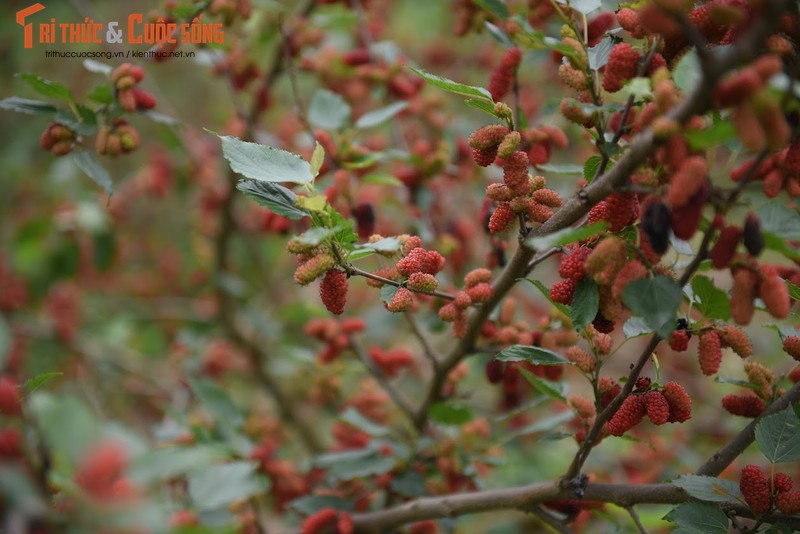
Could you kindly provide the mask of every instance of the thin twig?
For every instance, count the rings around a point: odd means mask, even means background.
[[[547,525],[556,531],[562,534],[574,534],[574,531],[567,526],[564,522],[555,517],[549,512],[545,510],[540,506],[531,507],[531,512]]]
[[[700,475],[717,476],[737,458],[755,440],[755,429],[759,422],[768,416],[778,412],[799,401],[800,401],[800,383],[797,383],[769,406],[734,437],[715,453],[701,466],[697,469],[696,474]]]
[[[430,362],[434,370],[438,369],[440,357],[431,343],[427,336],[418,323],[415,316],[410,311],[403,314],[407,321],[412,332],[419,342],[423,349],[423,353]]]
[[[638,514],[635,510],[633,506],[624,507],[628,513],[636,526],[640,534],[648,534],[648,532],[642,523]]]
[[[349,347],[352,351],[359,359],[367,370],[390,397],[409,419],[413,421],[415,411],[388,379],[374,364],[364,349],[356,340],[353,336],[348,336]]]
[[[455,296],[451,294],[436,290],[432,291],[426,291],[407,287],[404,283],[382,277],[356,267],[351,264],[343,262],[340,262],[340,264],[347,274],[353,276],[361,276],[367,278],[389,285],[396,287],[405,287],[410,291],[417,293],[433,296],[449,300],[454,300]]]

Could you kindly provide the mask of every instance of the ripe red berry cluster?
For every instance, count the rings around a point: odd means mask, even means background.
[[[495,68],[491,74],[488,89],[494,101],[498,103],[512,88],[517,69],[522,59],[522,53],[519,48],[513,47],[506,50],[499,65]]]
[[[116,96],[122,108],[130,113],[139,110],[148,110],[156,107],[156,100],[154,96],[148,92],[138,87],[138,85],[144,78],[144,70],[140,67],[128,63],[124,63],[113,70],[110,76],[110,80],[116,92]]]
[[[654,388],[644,391],[637,391],[626,397],[620,407],[607,423],[607,431],[614,436],[620,436],[641,422],[645,415],[656,425],[662,425],[668,422],[676,422],[681,423],[691,418],[691,400],[684,388],[677,383],[672,381],[665,383],[662,389]]]
[[[374,347],[369,350],[369,355],[371,359],[386,377],[394,377],[402,370],[412,367],[415,363],[412,353],[406,349],[402,348],[397,348],[389,350],[384,350],[378,347]]]
[[[309,321],[306,325],[304,330],[307,335],[325,343],[325,345],[320,351],[318,355],[319,360],[324,363],[329,363],[338,357],[350,345],[349,336],[362,331],[366,328],[363,320],[359,318],[349,318],[338,320],[331,318],[324,319],[316,319]]]
[[[733,181],[739,182],[747,175],[751,181],[761,181],[764,194],[768,197],[773,198],[783,191],[793,198],[800,196],[800,140],[795,139],[789,146],[773,153],[756,166],[756,160],[748,160],[732,170],[730,176]]]
[[[72,151],[77,136],[75,132],[66,126],[53,121],[42,134],[40,138],[40,147],[51,152],[53,155],[60,156],[65,155]]]
[[[784,473],[778,472],[773,475],[771,483],[769,477],[760,467],[751,464],[744,467],[741,472],[739,486],[743,497],[752,511],[757,514],[765,514],[771,511],[774,505],[781,513],[792,515],[800,512],[800,491],[793,490],[793,479]]]
[[[304,520],[301,527],[301,534],[352,534],[354,530],[353,522],[349,512],[343,511],[338,511],[332,508],[323,508]]]
[[[618,43],[612,49],[608,58],[608,62],[605,67],[602,84],[604,89],[609,92],[616,92],[622,89],[624,83],[636,76],[640,55],[629,43]]]
[[[140,137],[136,129],[123,119],[119,118],[114,120],[111,126],[104,125],[99,128],[95,143],[95,148],[99,154],[114,157],[132,152],[140,146]]]
[[[787,286],[779,271],[771,265],[758,265],[752,258],[744,256],[737,256],[734,260],[741,260],[737,266],[732,265],[733,284],[731,294],[731,314],[736,323],[743,325],[749,324],[755,312],[754,300],[757,296],[762,300],[767,311],[774,317],[778,319],[786,318],[789,314],[791,301]]]

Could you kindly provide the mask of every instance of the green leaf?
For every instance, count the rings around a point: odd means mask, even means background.
[[[472,99],[468,99],[464,102],[469,106],[482,111],[494,117],[498,117],[495,112],[495,108],[494,103],[484,100]]]
[[[800,460],[800,421],[791,406],[777,413],[766,417],[756,425],[755,436],[758,447],[771,463],[776,463],[788,462]]]
[[[339,480],[345,480],[383,474],[393,469],[397,463],[397,458],[390,456],[382,456],[372,447],[358,450],[325,454],[315,457],[314,462],[315,466],[329,469],[332,476]]]
[[[786,280],[786,284],[789,291],[790,298],[794,300],[800,300],[800,286],[796,285],[788,280]]]
[[[676,524],[683,532],[695,534],[727,534],[728,530],[728,518],[725,513],[713,506],[701,503],[685,503],[674,508],[663,518],[666,520]]]
[[[785,257],[793,261],[800,262],[800,252],[793,242],[790,242],[767,231],[762,231],[765,247],[767,249],[777,251]]]
[[[301,235],[296,237],[295,240],[302,244],[304,244],[313,247],[318,245],[333,236],[335,232],[335,230],[331,228],[315,227],[310,229]]]
[[[87,96],[91,101],[101,104],[110,104],[114,101],[114,97],[108,84],[104,83],[96,86]]]
[[[60,83],[45,79],[38,75],[31,73],[22,73],[17,75],[36,91],[44,97],[71,102],[73,101],[71,90],[66,86]]]
[[[691,287],[697,307],[703,314],[706,318],[726,320],[731,316],[729,299],[726,293],[720,289],[716,288],[713,281],[708,277],[700,275],[696,275],[692,280]]]
[[[270,488],[267,478],[256,476],[257,463],[245,461],[212,466],[190,473],[187,479],[189,496],[198,510],[204,511],[217,510],[266,492]]]
[[[380,290],[380,297],[382,301],[387,303],[390,302],[399,288],[395,286],[386,284],[386,285],[382,286]]]
[[[50,103],[41,101],[17,97],[8,97],[0,101],[0,109],[17,112],[36,115],[47,114],[51,114],[56,112],[57,108]]]
[[[107,272],[112,265],[114,257],[115,247],[115,235],[107,230],[94,235],[93,238],[94,245],[93,262],[99,272]]]
[[[190,471],[209,466],[222,460],[227,456],[223,448],[204,445],[180,446],[155,449],[136,458],[132,463],[128,471],[130,478],[138,485],[144,486],[169,480],[185,474]]]
[[[680,90],[686,95],[695,89],[701,78],[701,68],[699,59],[696,50],[693,49],[681,57],[673,71],[673,79]]]
[[[653,278],[647,278],[635,280],[627,285],[623,293],[623,302],[635,315],[643,318],[648,325],[663,339],[667,339],[676,326],[675,315],[680,305],[682,298],[682,291],[675,281],[668,277],[660,275]]]
[[[479,100],[485,100],[493,103],[491,95],[487,90],[481,87],[475,87],[455,82],[446,78],[429,73],[421,69],[410,67],[408,68],[423,78],[429,83],[435,86],[450,92]]]
[[[188,382],[191,389],[199,401],[209,412],[217,422],[222,423],[222,422],[237,426],[243,422],[244,418],[242,411],[235,405],[228,395],[227,392],[214,382],[206,379],[196,378],[189,378]]]
[[[54,121],[66,126],[81,135],[86,136],[93,135],[98,131],[97,122],[97,118],[95,112],[83,105],[77,104],[74,106],[80,117],[76,119],[74,114],[63,111],[58,111],[54,117]]]
[[[29,394],[33,393],[41,387],[47,382],[64,374],[63,372],[45,372],[47,373],[42,373],[33,378],[29,379],[24,386],[28,393]]]
[[[627,319],[623,325],[623,333],[626,339],[628,339],[652,333],[653,330],[643,318],[632,316]]]
[[[1,314],[0,317],[0,368],[4,368],[6,360],[10,352],[13,341],[13,335],[11,329],[10,329],[6,320]]]
[[[566,305],[561,303],[557,303],[552,301],[549,296],[550,290],[542,282],[538,280],[534,280],[526,278],[525,280],[532,284],[533,286],[537,288],[540,292],[547,300],[549,302],[565,316],[570,318],[571,314],[570,307]]]
[[[509,362],[526,361],[536,365],[557,365],[568,364],[569,362],[565,357],[558,353],[540,347],[521,345],[513,345],[504,349],[496,355],[494,359],[501,361]]]
[[[42,434],[48,450],[52,456],[56,472],[66,476],[71,476],[73,469],[88,447],[97,441],[101,434],[101,429],[93,414],[84,403],[72,396],[56,396],[40,390],[29,397],[28,405],[39,430]]]
[[[394,103],[382,108],[377,109],[364,114],[355,123],[355,127],[361,129],[368,129],[379,125],[387,121],[408,107],[408,102],[403,101]]]
[[[400,187],[404,185],[403,182],[390,173],[384,172],[374,172],[366,175],[360,180],[364,184],[386,185],[389,186]]]
[[[719,383],[724,383],[736,385],[736,386],[751,389],[755,391],[759,391],[762,389],[755,384],[751,382],[733,377],[723,376],[715,376],[715,381]]]
[[[392,490],[406,497],[419,497],[429,494],[425,483],[425,479],[418,473],[412,470],[403,472],[399,475],[392,478],[390,485]]]
[[[76,166],[97,184],[104,189],[107,194],[111,194],[113,190],[113,183],[109,173],[95,157],[92,153],[86,150],[78,150],[72,153],[72,159]]]
[[[738,483],[730,480],[722,479],[716,477],[696,475],[688,474],[690,475],[684,475],[672,481],[672,484],[681,488],[690,495],[700,500],[712,502],[726,502],[738,499],[741,495]]]
[[[518,437],[538,433],[549,432],[559,427],[565,423],[574,419],[576,415],[571,411],[565,411],[535,422],[534,422],[519,429],[514,432],[513,437]]]
[[[483,9],[496,16],[502,19],[507,19],[510,14],[508,8],[502,0],[473,0],[474,3]]]
[[[577,227],[569,227],[556,231],[544,236],[531,238],[526,241],[526,245],[536,250],[546,250],[553,247],[559,247],[589,238],[599,234],[605,231],[608,224],[604,221],[600,221],[585,226]]]
[[[587,52],[589,64],[589,67],[594,70],[597,70],[606,65],[611,50],[615,42],[613,38],[609,37],[606,37],[596,45],[589,48]]]
[[[598,155],[593,155],[586,160],[584,164],[583,173],[584,178],[590,183],[594,178],[599,168],[602,161],[602,157]]]
[[[583,15],[587,15],[601,7],[601,0],[569,0],[568,5]]]
[[[566,174],[583,175],[583,168],[581,165],[569,164],[542,164],[535,167],[542,171],[559,174]]]
[[[367,257],[378,252],[391,253],[399,251],[400,247],[400,243],[395,237],[387,237],[373,243],[367,243],[357,246],[353,251],[348,254],[348,261],[354,261]]]
[[[571,308],[572,315],[571,316],[574,327],[579,330],[582,330],[584,326],[591,323],[596,316],[599,308],[599,294],[596,282],[591,277],[585,276],[578,284],[574,292],[573,301]]]
[[[437,403],[431,406],[428,412],[429,418],[437,423],[449,425],[461,425],[470,421],[473,418],[471,410],[467,407],[462,405],[449,402],[450,403]]]
[[[351,114],[351,107],[343,97],[338,94],[326,89],[319,89],[314,94],[309,105],[308,114],[308,119],[310,123],[316,127],[328,130],[336,130],[342,128],[347,125]]]
[[[313,152],[310,161],[310,169],[313,176],[316,177],[325,161],[325,151],[321,144],[317,141]]]
[[[565,394],[566,390],[564,382],[555,382],[541,378],[523,368],[519,368],[520,372],[527,381],[536,389],[547,396],[566,402],[567,400]]]
[[[728,120],[714,121],[710,127],[700,130],[688,130],[683,133],[684,138],[687,140],[692,150],[702,150],[721,145],[731,140],[736,137],[736,133],[734,123]]]
[[[295,202],[297,195],[287,188],[278,184],[253,180],[240,180],[235,188],[261,205],[267,207],[273,212],[277,214],[293,220],[299,220],[309,215],[307,211],[301,209],[296,206]]]
[[[162,124],[169,126],[180,126],[182,123],[175,118],[168,115],[151,110],[140,112],[140,114],[157,123]]]
[[[341,511],[351,511],[355,508],[352,502],[343,498],[331,495],[309,495],[294,500],[291,504],[291,508],[304,515],[309,516],[324,508],[332,508]]]
[[[48,511],[48,506],[33,483],[33,477],[24,470],[22,466],[4,462],[0,466],[0,495],[7,509],[21,515],[30,517],[47,515]]]
[[[507,48],[513,47],[514,43],[505,31],[498,26],[488,21],[484,21],[484,25],[487,30],[498,43]]]
[[[697,534],[727,534],[728,530],[728,518],[722,510],[711,505],[700,503],[689,503],[678,505],[673,509],[663,518],[683,529],[682,532]]]
[[[756,211],[760,219],[763,230],[785,240],[800,240],[800,214],[797,209],[792,209],[786,206],[779,200],[773,200],[758,207]]]
[[[363,432],[372,436],[378,437],[387,435],[389,431],[386,427],[374,423],[361,414],[359,411],[352,407],[349,407],[346,411],[339,416],[338,419],[354,427]]]
[[[220,136],[224,156],[228,161],[232,170],[248,178],[268,182],[288,182],[302,184],[312,183],[314,177],[309,163],[296,154],[272,147],[255,143],[247,142],[231,136]]]

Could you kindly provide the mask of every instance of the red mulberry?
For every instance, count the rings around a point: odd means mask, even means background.
[[[489,231],[492,233],[499,233],[505,230],[513,220],[515,216],[508,203],[500,203],[490,217],[489,224]]]
[[[796,336],[787,336],[783,341],[782,345],[784,351],[795,359],[795,360],[800,361],[800,337]]]
[[[679,329],[674,331],[671,335],[669,342],[670,347],[677,352],[682,352],[687,350],[689,341],[690,340],[688,332],[684,329]]]
[[[668,403],[670,412],[668,422],[683,423],[691,418],[691,399],[685,389],[681,385],[673,381],[665,383],[663,389],[663,394]]]
[[[783,514],[793,515],[800,512],[800,491],[790,491],[777,496],[776,503],[778,508]]]
[[[603,78],[603,87],[606,91],[611,92],[619,91],[622,87],[624,82],[632,78],[636,75],[640,54],[629,43],[618,43],[612,49],[609,55]]]
[[[515,73],[521,61],[522,53],[519,48],[514,47],[507,50],[501,60],[501,64],[497,66],[491,74],[488,89],[494,101],[496,102],[502,99],[511,89],[513,84]]]
[[[670,411],[668,401],[662,392],[658,391],[650,391],[645,394],[644,398],[647,416],[653,424],[658,425],[664,424],[669,421]]]
[[[342,314],[346,303],[346,298],[348,287],[347,275],[343,272],[337,269],[330,269],[323,279],[320,286],[320,297],[327,310],[336,315]]]
[[[413,306],[413,295],[408,289],[400,287],[402,288],[398,288],[391,300],[386,305],[386,307],[389,311],[394,313],[407,311]]]
[[[572,279],[567,279],[555,283],[550,292],[550,298],[553,302],[570,305],[571,304],[575,289],[577,286],[577,282]]]
[[[720,340],[717,332],[709,331],[700,336],[698,348],[698,359],[702,372],[707,376],[711,376],[717,373],[719,369],[722,357]]]
[[[745,500],[754,513],[761,514],[769,512],[771,506],[770,497],[770,482],[759,467],[752,465],[748,465],[743,468],[741,475],[739,486]]]
[[[764,401],[758,397],[752,394],[744,395],[728,394],[722,398],[722,405],[724,409],[733,415],[745,417],[754,418],[761,414],[765,408]]]
[[[639,395],[629,395],[623,402],[617,411],[608,422],[607,426],[610,434],[616,436],[621,436],[640,422],[645,414],[646,408],[643,396]]]

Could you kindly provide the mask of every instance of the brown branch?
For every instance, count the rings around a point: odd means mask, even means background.
[[[377,368],[361,345],[357,342],[353,336],[348,336],[349,346],[352,352],[356,355],[373,378],[377,381],[379,385],[408,418],[413,421],[414,411],[412,407],[381,371]]]
[[[752,421],[731,440],[709,458],[702,466],[697,469],[696,474],[700,475],[717,476],[737,458],[755,439],[755,428],[762,419],[789,407],[793,403],[800,401],[800,383],[797,383],[768,407],[765,411]]]
[[[430,362],[434,370],[438,369],[440,357],[428,338],[425,334],[415,318],[414,314],[410,312],[407,312],[403,314],[406,319],[413,334],[417,339],[422,347],[426,357]]]
[[[454,300],[456,296],[436,290],[432,291],[425,291],[407,287],[404,283],[389,279],[369,272],[353,266],[353,265],[342,261],[338,262],[348,275],[353,276],[360,276],[380,282],[384,284],[396,287],[403,287],[413,292],[437,297],[449,300]]]
[[[244,335],[236,323],[236,303],[227,292],[221,279],[229,273],[231,261],[231,242],[235,229],[233,214],[235,199],[232,189],[238,178],[235,172],[228,168],[227,181],[230,189],[219,210],[219,230],[214,242],[214,270],[218,308],[217,317],[230,338],[246,350],[258,382],[275,403],[281,419],[294,427],[302,443],[310,452],[315,453],[323,450],[323,445],[309,425],[304,424],[295,404],[286,395],[265,367],[268,355],[262,345],[251,340]],[[283,42],[278,48],[266,73],[262,80],[262,88],[269,89],[284,69]],[[255,98],[247,118],[244,139],[252,138],[258,116],[260,111],[258,99]],[[306,0],[296,11],[303,15],[308,14],[316,5],[315,0]]]
[[[652,129],[648,128],[633,139],[627,152],[618,161],[616,165],[567,200],[551,218],[530,233],[532,237],[543,236],[572,225],[582,217],[596,204],[622,187],[632,174],[655,150],[663,142],[654,136]],[[727,72],[755,56],[762,42],[775,25],[781,10],[785,5],[786,1],[769,4],[764,16],[757,19],[749,32],[740,39],[736,45],[724,50],[714,50],[714,55],[696,88],[678,104],[664,116],[682,125],[694,115],[703,113],[709,109],[712,92],[717,83]],[[425,400],[415,422],[418,430],[427,423],[427,408],[438,400],[449,372],[473,350],[483,322],[521,277],[528,273],[527,267],[535,252],[521,242],[514,255],[493,285],[493,296],[470,317],[466,334],[448,354],[433,379]],[[644,360],[636,367],[641,370]],[[653,349],[657,343],[650,342]]]
[[[575,495],[571,490],[559,489],[557,482],[540,482],[524,486],[435,497],[423,497],[389,509],[353,515],[355,531],[360,534],[385,533],[401,525],[416,521],[503,510],[517,510],[530,513],[537,505],[547,501],[567,498],[574,499]],[[680,504],[694,500],[680,488],[671,484],[625,484],[589,483],[585,489],[584,499],[615,504],[625,508],[640,504]],[[782,522],[795,528],[800,527],[800,517],[777,514],[770,514],[761,517],[767,521]],[[751,511],[737,502],[717,503],[741,517],[754,517]]]

